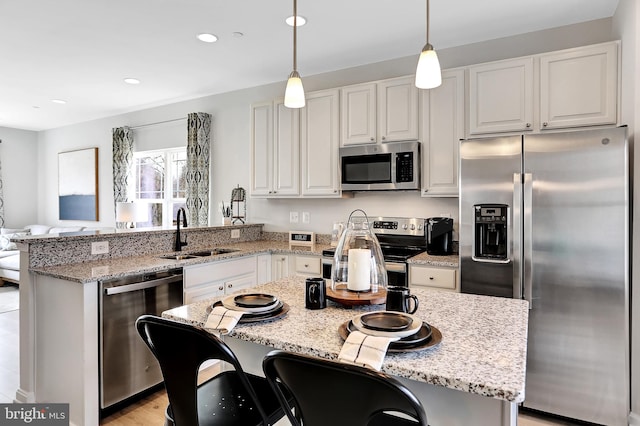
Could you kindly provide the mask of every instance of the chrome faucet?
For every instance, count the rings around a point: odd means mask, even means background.
[[[182,212],[183,227],[188,227],[186,213],[185,209],[182,207],[178,209],[176,219],[177,224],[177,228],[175,244],[175,251],[181,251],[183,246],[187,246],[186,235],[184,243],[181,241],[180,232],[180,217]]]

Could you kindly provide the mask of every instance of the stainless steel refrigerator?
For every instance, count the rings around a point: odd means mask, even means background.
[[[629,159],[625,126],[616,128],[468,140],[461,141],[459,250],[460,251],[461,292],[527,299],[530,303],[526,384],[524,407],[603,425],[627,425],[630,403],[629,336]]]

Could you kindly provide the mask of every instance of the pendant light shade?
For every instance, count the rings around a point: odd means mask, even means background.
[[[429,89],[437,87],[441,85],[442,81],[440,64],[436,53],[433,47],[429,42],[429,0],[426,1],[426,43],[421,52],[417,66],[415,82],[416,87],[423,89]]]
[[[289,76],[285,92],[284,105],[289,108],[301,108],[305,106],[305,98],[303,84],[297,69],[297,0],[293,0],[293,70]]]

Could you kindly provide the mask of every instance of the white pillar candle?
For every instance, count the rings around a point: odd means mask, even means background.
[[[348,249],[348,272],[347,289],[354,291],[365,291],[370,289],[371,257],[371,250],[367,249]]]

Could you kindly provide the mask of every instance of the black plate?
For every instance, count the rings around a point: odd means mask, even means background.
[[[253,313],[249,312],[245,312],[237,323],[241,324],[248,323],[271,320],[278,319],[284,317],[288,312],[290,308],[288,304],[278,301],[274,308],[264,312]],[[208,306],[206,311],[207,315],[211,312],[213,308],[219,306],[223,306],[221,301],[217,301],[212,305]]]
[[[412,318],[402,314],[385,311],[381,312],[375,312],[363,315],[360,318],[362,325],[367,328],[374,330],[391,332],[404,330],[411,326],[413,322]]]
[[[438,345],[442,340],[442,334],[437,328],[432,326],[425,322],[416,334],[415,334],[390,343],[387,351],[393,353],[397,353],[424,350]],[[351,321],[347,321],[339,327],[339,334],[344,341],[352,331],[358,331],[357,327]]]
[[[237,306],[247,308],[259,308],[266,307],[270,305],[275,304],[278,300],[275,296],[267,294],[257,293],[252,294],[244,294],[234,297],[234,301]]]

